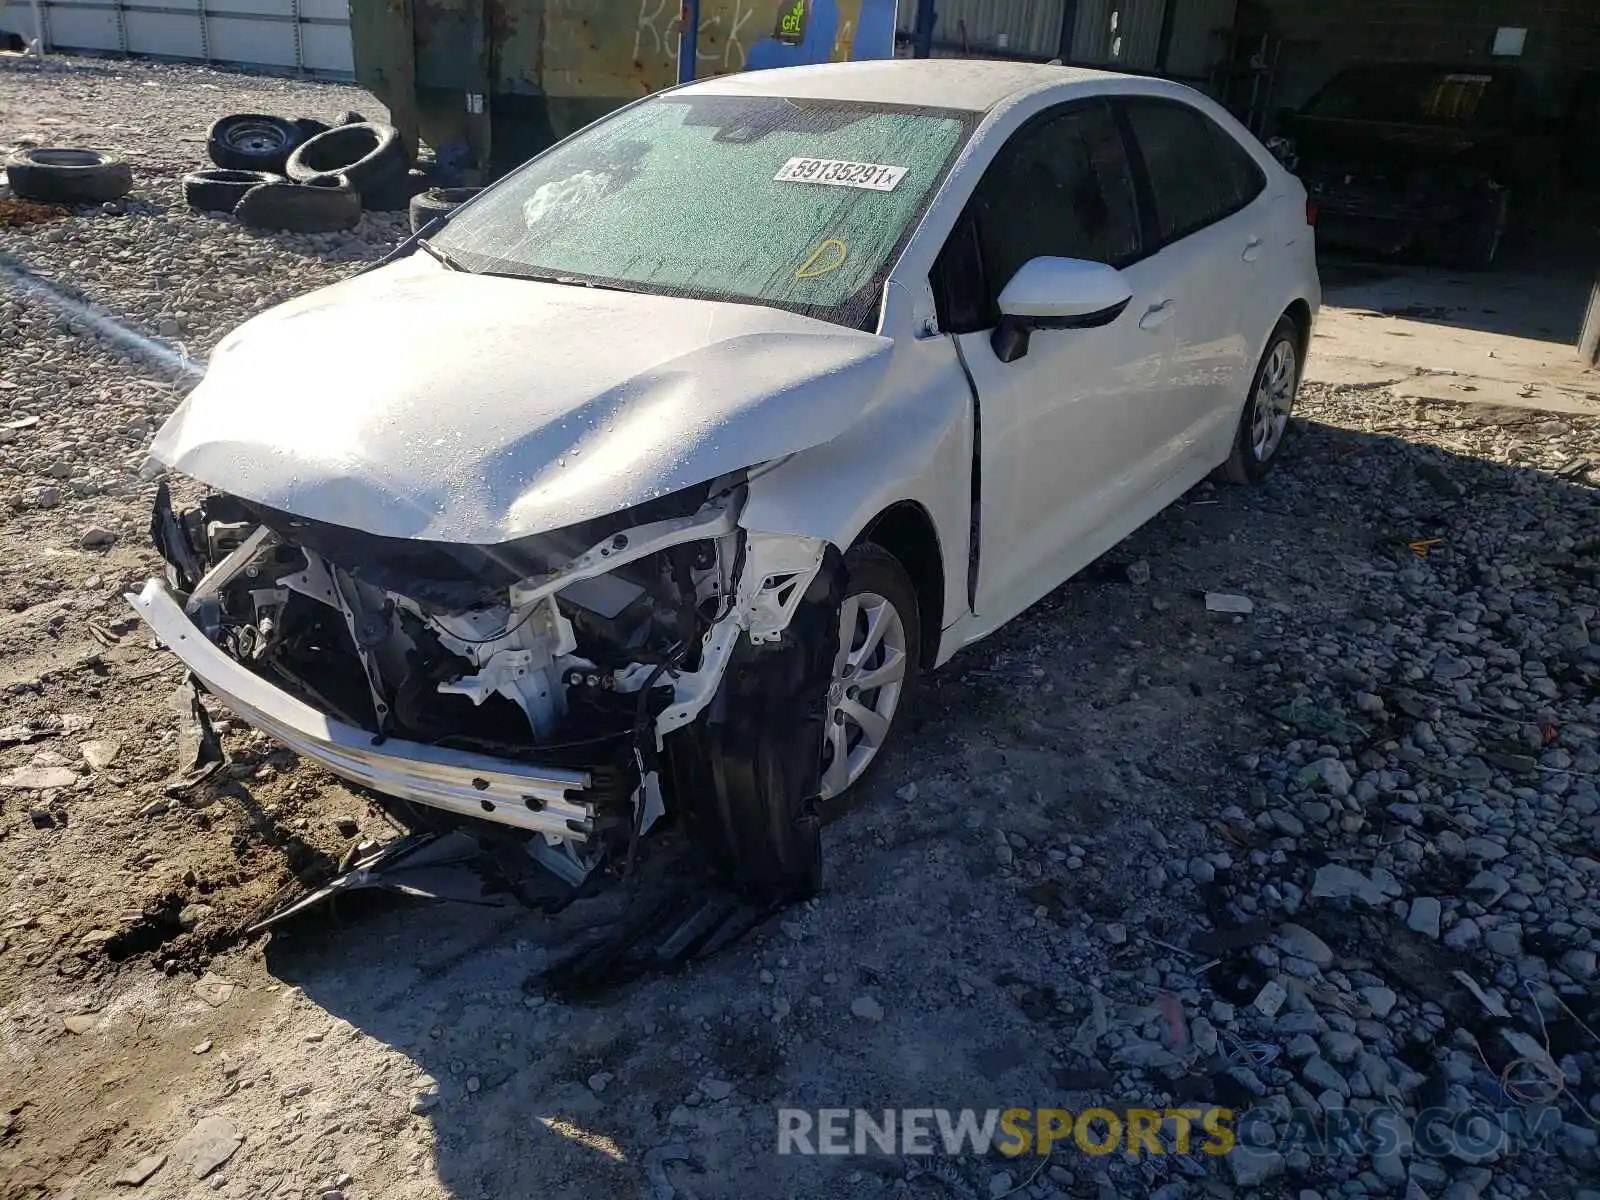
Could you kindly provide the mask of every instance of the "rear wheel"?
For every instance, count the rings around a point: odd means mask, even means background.
[[[1217,477],[1232,484],[1254,484],[1264,478],[1273,467],[1289,433],[1293,405],[1300,378],[1299,330],[1289,316],[1283,316],[1275,327],[1259,364],[1237,428],[1230,456],[1218,470]]]
[[[919,671],[920,620],[914,587],[900,562],[885,550],[867,543],[852,550],[845,558],[849,581],[841,608],[839,646],[830,687],[823,751],[820,799],[833,802],[860,783],[878,763],[911,696]]]

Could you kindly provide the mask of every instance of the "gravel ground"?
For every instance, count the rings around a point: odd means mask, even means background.
[[[137,352],[27,293],[0,291],[0,799],[0,1198],[129,1195],[160,1197],[855,1196],[1283,1196],[1572,1197],[1600,1173],[1600,1046],[1595,954],[1600,948],[1600,475],[1600,421],[1394,399],[1382,389],[1307,387],[1284,467],[1259,491],[1199,488],[1085,574],[928,681],[904,744],[859,803],[826,830],[827,892],[713,962],[581,1006],[548,1000],[522,986],[560,938],[594,917],[400,906],[262,941],[238,936],[249,915],[383,823],[343,787],[236,725],[223,728],[229,768],[204,788],[176,786],[188,751],[169,699],[181,677],[123,606],[119,593],[152,570],[143,448],[185,385],[163,347],[200,360],[229,328],[275,301],[330,281],[395,244],[404,217],[369,217],[351,235],[263,235],[181,210],[177,186],[211,118],[233,110],[321,116],[374,105],[354,90],[181,67],[81,61],[0,72],[0,147],[74,141],[127,151],[140,173],[128,204],[0,232],[0,251],[150,340]],[[1530,1060],[1559,1115],[1538,1148],[1319,1154],[1291,1144],[1251,1154],[1023,1158],[777,1157],[775,1108],[1229,1105],[1286,1130],[1292,1110],[1486,1113],[1528,1110],[1496,1090],[1512,1060]],[[1249,596],[1251,614],[1208,613],[1204,592]]]

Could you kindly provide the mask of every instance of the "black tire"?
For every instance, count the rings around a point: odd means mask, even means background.
[[[331,126],[327,123],[310,117],[300,117],[293,120],[294,125],[301,131],[303,141],[327,131]]]
[[[100,151],[71,148],[34,148],[14,151],[3,161],[11,191],[19,198],[38,202],[72,204],[109,202],[125,196],[132,187],[132,170],[126,162]]]
[[[1452,258],[1453,265],[1467,270],[1482,271],[1491,269],[1497,258],[1508,226],[1511,196],[1508,189],[1496,188],[1487,191],[1478,205],[1474,218],[1468,222],[1464,240]]]
[[[353,110],[345,110],[334,119],[333,124],[336,128],[356,124],[366,123],[366,118],[358,112]]]
[[[373,211],[392,212],[405,211],[416,195],[428,188],[428,176],[422,171],[414,169],[361,192],[363,207]]]
[[[375,191],[405,174],[410,165],[398,132],[392,126],[374,123],[359,123],[333,128],[303,143],[289,156],[285,172],[292,181],[305,182],[323,174],[341,174],[357,192]]]
[[[250,189],[238,203],[235,214],[242,223],[257,228],[302,233],[324,233],[351,229],[359,223],[361,212],[360,195],[334,176],[326,180],[303,184],[286,181],[262,184]]]
[[[920,674],[921,629],[920,610],[914,585],[900,561],[888,551],[872,543],[864,543],[852,549],[844,558],[847,580],[844,596],[845,605],[854,597],[869,593],[886,599],[899,617],[904,633],[905,667],[888,727],[875,753],[860,774],[846,786],[823,801],[825,815],[834,816],[849,802],[850,797],[862,795],[862,785],[877,772],[903,724],[905,713],[914,701]],[[832,749],[826,742],[832,730],[826,730],[823,759],[825,773],[831,761]],[[877,692],[876,688],[861,698],[869,701]],[[846,636],[841,630],[840,641]]]
[[[285,182],[284,177],[265,172],[228,170],[218,168],[193,172],[183,177],[183,191],[186,204],[193,210],[232,213],[247,191],[262,184]]]
[[[479,193],[483,189],[475,187],[459,187],[455,188],[430,188],[414,196],[409,203],[410,226],[413,233],[419,232],[428,222],[455,209]]]
[[[754,903],[786,903],[815,893],[822,880],[821,841],[815,799],[818,764],[823,745],[829,688],[837,657],[841,605],[845,597],[846,574],[839,550],[829,546],[820,569],[797,604],[785,632],[776,639],[757,643],[739,638],[713,698],[702,718],[669,734],[664,744],[670,803],[704,862]]]
[[[305,136],[294,121],[262,114],[232,114],[213,123],[207,134],[207,153],[217,167],[230,170],[261,171],[283,176],[287,158],[304,140]]]
[[[1213,479],[1237,485],[1252,485],[1262,481],[1275,465],[1292,430],[1292,408],[1303,368],[1300,331],[1292,319],[1285,314],[1276,324],[1252,379],[1250,390],[1245,400],[1229,457],[1213,474]],[[1263,444],[1256,425],[1258,399],[1266,400],[1262,393],[1265,386],[1275,395],[1278,355],[1285,346],[1289,356],[1287,407],[1282,409],[1282,424],[1262,454],[1259,447]],[[1273,409],[1281,407],[1273,401]]]

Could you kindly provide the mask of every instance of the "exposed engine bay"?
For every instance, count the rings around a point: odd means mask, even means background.
[[[748,531],[738,524],[747,491],[742,474],[666,496],[602,519],[488,548],[387,538],[298,517],[220,493],[177,513],[163,484],[152,517],[152,536],[169,569],[131,601],[203,684],[245,720],[367,790],[372,799],[411,830],[519,845],[549,883],[544,901],[562,903],[607,863],[625,874],[642,838],[664,816],[678,820],[715,876],[763,904],[798,898],[816,888],[821,865],[815,818],[826,695],[838,644],[837,622],[844,574],[838,549],[819,539]]]

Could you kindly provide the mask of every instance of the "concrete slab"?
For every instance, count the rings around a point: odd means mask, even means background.
[[[1335,263],[1324,265],[1324,305],[1306,372],[1307,381],[1387,387],[1397,395],[1600,416],[1600,372],[1579,365],[1575,345],[1590,285],[1583,274],[1541,267],[1468,274],[1418,267]]]

